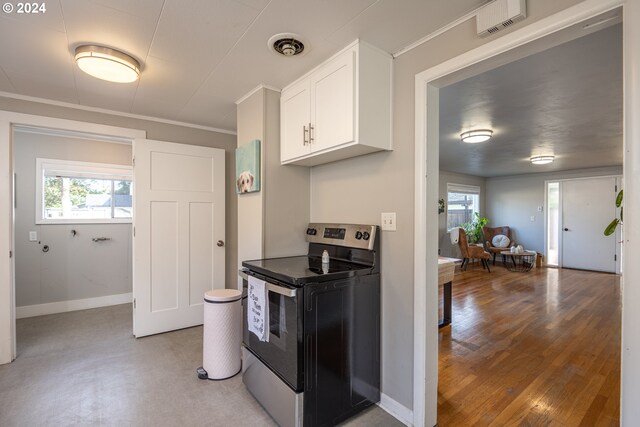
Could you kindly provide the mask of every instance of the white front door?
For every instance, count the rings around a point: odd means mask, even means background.
[[[562,242],[562,267],[609,272],[616,273],[616,235],[604,236],[603,230],[616,216],[615,200],[616,196],[616,177],[604,177],[563,181],[561,185],[562,199],[562,222],[561,226]]]
[[[134,336],[139,337],[203,324],[203,295],[208,290],[225,287],[225,248],[217,243],[223,244],[225,232],[225,173],[225,150],[142,139],[136,139],[134,145],[134,228],[133,253]]]

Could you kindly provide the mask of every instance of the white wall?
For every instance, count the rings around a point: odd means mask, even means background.
[[[18,307],[131,293],[132,287],[131,224],[35,224],[36,158],[71,160],[127,165],[131,165],[131,146],[127,145],[21,132],[14,132],[14,170],[16,175],[15,242],[15,263],[16,303]],[[111,237],[111,241],[100,243],[91,242],[91,238],[100,236]],[[37,231],[39,242],[29,242],[29,231]],[[42,252],[43,245],[48,245],[50,249],[47,253]],[[78,231],[74,238],[71,234],[72,229]]]
[[[439,198],[445,199],[445,208],[447,200],[447,183],[458,184],[471,185],[480,187],[480,214],[487,217],[485,200],[486,196],[485,178],[469,175],[450,172],[440,170],[439,181]],[[448,257],[460,258],[460,253],[458,245],[451,245],[450,236],[447,230],[447,215],[446,211],[438,216],[439,234],[438,246],[440,255]]]
[[[576,170],[554,173],[544,173],[504,177],[488,178],[486,182],[486,213],[493,226],[499,226],[506,225],[511,227],[513,240],[528,249],[544,253],[544,236],[546,207],[544,205],[544,199],[545,181],[562,179],[612,175],[622,175],[622,166],[616,167]],[[544,207],[541,212],[537,210],[538,206]],[[534,217],[534,221],[530,221],[531,217]]]
[[[624,267],[622,294],[622,337],[621,426],[635,426],[640,424],[640,351],[640,287],[638,283],[640,275],[640,264],[638,259],[640,236],[640,223],[636,221],[628,221],[624,227],[623,261]],[[624,178],[625,197],[624,206],[628,216],[629,212],[637,217],[640,188],[640,122],[639,118],[640,104],[640,37],[640,1],[626,1],[624,8],[624,80],[625,92],[624,99],[625,109],[624,128],[625,140],[624,163],[626,171]]]

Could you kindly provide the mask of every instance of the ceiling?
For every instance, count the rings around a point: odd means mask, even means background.
[[[393,53],[475,9],[488,0],[403,0],[400,8],[397,0],[196,0],[187,3],[177,0],[61,0],[46,2],[46,13],[36,15],[0,14],[0,91],[134,114],[143,115],[229,130],[236,129],[236,110],[234,102],[260,84],[282,88],[358,37],[388,52]],[[98,44],[119,49],[137,58],[142,63],[142,74],[137,82],[130,84],[108,83],[83,74],[74,64],[73,51],[79,44]],[[288,58],[276,56],[267,47],[267,41],[273,34],[293,31],[306,40],[306,53],[300,57]]]
[[[623,165],[623,119],[622,24],[617,24],[445,87],[440,92],[440,169],[448,171],[486,177]],[[465,144],[460,141],[460,133],[472,129],[494,129],[493,138],[488,142],[477,144]],[[529,162],[531,156],[555,154],[555,160],[552,164],[535,166]]]

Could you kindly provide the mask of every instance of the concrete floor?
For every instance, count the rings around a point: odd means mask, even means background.
[[[13,363],[0,366],[0,426],[60,426],[83,425],[147,426],[275,426],[274,422],[246,390],[239,375],[231,379],[220,382],[197,380],[195,369],[202,364],[202,328],[198,327],[137,339],[132,336],[132,311],[130,304],[17,320],[18,357]],[[374,407],[345,424],[349,426],[399,426],[403,425],[378,407]]]

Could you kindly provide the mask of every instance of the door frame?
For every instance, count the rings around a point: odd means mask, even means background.
[[[437,308],[437,238],[438,213],[432,207],[436,205],[438,196],[439,154],[438,103],[439,92],[437,80],[474,65],[520,47],[605,12],[622,7],[623,17],[624,127],[624,186],[627,190],[625,205],[628,211],[634,211],[640,200],[640,121],[635,120],[640,114],[640,54],[632,47],[640,45],[640,27],[631,23],[640,23],[640,4],[634,1],[614,0],[585,0],[577,4],[512,32],[417,74],[415,78],[415,147],[414,242],[414,299],[413,426],[432,426],[437,424],[438,352]],[[632,423],[631,419],[640,420],[640,409],[632,402],[640,400],[640,361],[629,362],[633,358],[640,360],[640,334],[629,332],[631,325],[640,324],[640,313],[628,313],[634,310],[623,310],[623,347],[621,410],[621,420]],[[628,221],[625,225],[625,257],[640,253],[640,228]],[[623,287],[623,306],[631,307],[640,300],[640,289],[626,289],[631,287]],[[627,278],[640,276],[640,263],[630,264],[624,262]]]
[[[563,268],[563,245],[564,233],[561,233],[562,228],[563,210],[563,183],[570,181],[579,181],[581,180],[614,178],[619,189],[623,189],[623,183],[624,175],[597,175],[593,176],[589,176],[570,178],[544,180],[544,206],[548,208],[548,187],[549,183],[559,183],[559,214],[560,220],[558,226],[558,268]],[[622,274],[621,265],[621,246],[620,242],[622,238],[621,229],[619,226],[615,231],[616,246],[615,244],[616,261],[615,274]],[[544,250],[545,256],[547,256],[548,242],[548,228],[549,226],[548,209],[545,209],[544,238]]]
[[[16,356],[15,278],[14,233],[14,218],[13,195],[14,186],[13,169],[13,128],[17,126],[47,130],[58,135],[70,134],[110,142],[116,142],[132,144],[136,138],[146,138],[146,131],[142,130],[42,116],[19,113],[10,111],[0,110],[0,166],[0,206],[6,207],[0,211],[0,229],[4,230],[0,235],[0,254],[11,254],[11,257],[0,256],[0,364],[8,363],[14,360]]]

